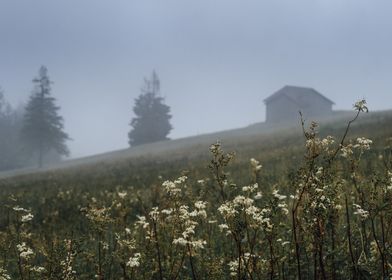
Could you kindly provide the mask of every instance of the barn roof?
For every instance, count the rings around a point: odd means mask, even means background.
[[[264,103],[267,104],[272,101],[278,97],[283,96],[285,96],[294,102],[297,103],[297,101],[310,95],[315,95],[315,94],[327,102],[331,104],[335,104],[334,102],[327,98],[317,91],[312,88],[293,86],[292,86],[287,85],[282,88],[268,97],[268,98],[264,99]]]

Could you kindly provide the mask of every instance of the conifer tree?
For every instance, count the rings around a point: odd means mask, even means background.
[[[135,99],[135,103],[133,110],[135,115],[130,124],[132,128],[128,135],[129,139],[129,144],[133,146],[170,139],[166,136],[171,132],[172,127],[169,121],[171,118],[170,111],[170,107],[164,104],[164,98],[160,96],[160,81],[154,70],[151,77],[152,78],[144,80],[144,85],[141,91],[143,92]]]
[[[45,155],[54,151],[60,155],[69,156],[69,151],[65,142],[71,138],[64,132],[63,118],[58,113],[60,107],[55,105],[55,99],[51,95],[51,82],[48,76],[46,66],[41,66],[38,77],[33,79],[34,89],[32,94],[26,107],[21,134],[22,140],[26,148],[32,155],[37,157],[39,167],[42,167]]]

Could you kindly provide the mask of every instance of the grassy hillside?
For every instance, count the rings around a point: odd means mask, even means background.
[[[293,123],[284,123],[276,124],[258,123],[242,128],[201,135],[137,146],[131,148],[80,158],[68,160],[46,167],[40,169],[36,168],[28,168],[3,172],[0,172],[0,178],[9,178],[24,175],[71,168],[84,166],[84,167],[102,164],[114,164],[121,161],[128,160],[132,161],[147,160],[151,161],[165,159],[172,161],[185,158],[191,159],[208,156],[208,147],[218,140],[224,143],[225,147],[232,150],[241,149],[249,146],[258,149],[261,143],[273,142],[276,138],[283,137],[292,140],[302,133],[299,118],[298,121]],[[319,123],[324,127],[333,127],[337,129],[343,126],[351,118],[355,115],[353,111],[336,111],[334,115],[324,119]],[[377,121],[378,116],[389,116],[392,112],[386,111],[368,114],[364,119]],[[276,146],[271,148],[280,149],[279,141]]]
[[[203,136],[153,144],[72,162],[52,170],[2,178],[0,182],[0,276],[8,274],[14,279],[296,279],[378,279],[390,277],[392,258],[391,250],[392,212],[392,171],[391,167],[392,111],[364,114],[352,124],[343,145],[338,146],[351,117],[346,116],[322,122],[319,127],[307,126],[305,135],[300,125],[292,127],[268,127],[264,124],[256,124],[243,129]],[[218,139],[222,140],[222,145],[211,145]],[[235,151],[235,156],[224,151]]]

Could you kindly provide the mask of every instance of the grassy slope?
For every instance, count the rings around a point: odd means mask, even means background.
[[[298,125],[291,127],[284,126],[278,127],[271,127],[264,124],[256,124],[246,128],[200,136],[146,145],[87,158],[65,162],[54,169],[41,172],[22,174],[15,176],[4,176],[13,174],[4,174],[0,181],[0,187],[14,186],[27,187],[35,185],[64,187],[68,185],[99,188],[142,183],[141,187],[146,186],[159,176],[170,178],[177,175],[183,170],[192,170],[198,176],[206,176],[209,157],[208,147],[218,139],[222,141],[225,150],[237,152],[236,163],[233,167],[233,171],[240,175],[245,168],[248,173],[248,160],[252,157],[259,159],[265,167],[266,172],[270,171],[271,175],[277,176],[277,166],[285,166],[287,172],[295,170],[302,158],[303,144],[302,128]],[[392,111],[384,111],[363,115],[352,127],[349,137],[355,137],[364,136],[375,140],[375,146],[383,146],[386,139],[392,136]],[[325,135],[333,135],[338,138],[342,135],[349,117],[346,112],[343,117],[325,121],[320,124],[320,134]]]
[[[243,142],[252,144],[253,140],[258,140],[266,138],[272,138],[276,135],[291,135],[301,131],[299,121],[295,123],[285,123],[274,125],[263,123],[258,123],[242,128],[223,131],[207,134],[160,142],[142,145],[134,147],[76,159],[67,160],[42,169],[32,167],[23,169],[0,172],[0,178],[10,178],[23,175],[38,173],[43,173],[50,171],[75,167],[86,166],[103,163],[114,163],[121,160],[146,158],[153,159],[169,157],[174,160],[185,157],[190,157],[204,155],[208,153],[208,146],[218,140],[224,142],[225,146],[241,146]],[[334,123],[338,121],[345,120],[353,116],[353,112],[349,111],[336,111],[336,114],[328,119],[324,119],[322,123]]]

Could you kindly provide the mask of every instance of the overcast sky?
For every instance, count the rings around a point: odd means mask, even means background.
[[[161,80],[161,92],[171,109],[173,130],[169,137],[175,138],[240,127],[265,120],[263,99],[286,84],[312,87],[334,101],[336,109],[350,109],[355,100],[365,97],[373,110],[392,108],[392,0],[236,0],[139,0],[0,0],[0,84],[8,100],[15,105],[26,101],[32,90],[32,81],[41,65],[46,65],[53,82],[53,94],[61,108],[66,130],[74,140],[69,143],[73,157],[82,156],[127,147],[127,137],[134,99],[140,94],[143,79],[155,69]]]

